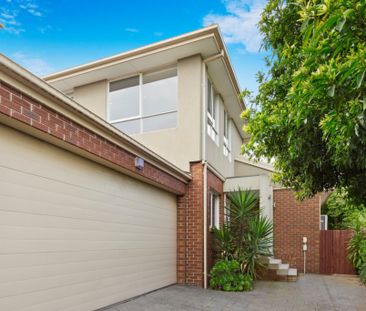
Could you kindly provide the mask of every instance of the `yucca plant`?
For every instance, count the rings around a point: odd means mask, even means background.
[[[245,243],[244,258],[245,266],[243,267],[243,271],[254,279],[256,279],[259,275],[259,274],[265,270],[267,265],[262,258],[271,256],[273,226],[269,219],[265,217],[259,215],[249,220],[248,231],[245,236]]]
[[[260,215],[259,202],[258,193],[253,191],[240,189],[228,195],[229,206],[227,206],[225,211],[228,221],[221,229],[215,229],[214,232],[216,253],[218,258],[222,260],[236,260],[240,265],[240,269],[242,274],[248,275],[252,278],[256,278],[261,271],[266,267],[263,258],[271,255],[273,225],[267,218]]]
[[[213,228],[214,239],[214,248],[216,255],[219,259],[228,260],[233,259],[233,256],[235,247],[234,238],[229,226],[225,223],[220,229],[216,228]]]

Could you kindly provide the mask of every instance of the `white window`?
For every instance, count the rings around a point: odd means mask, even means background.
[[[218,124],[217,119],[218,121],[217,104],[217,96],[215,92],[214,88],[211,82],[208,79],[207,88],[207,131],[208,135],[212,138],[212,140],[218,143]]]
[[[213,192],[210,192],[209,207],[210,205],[210,228],[219,228],[220,226],[220,196],[217,194]]]
[[[231,137],[230,128],[229,119],[227,111],[224,111],[224,124],[223,143],[223,151],[224,155],[230,159],[231,157]]]
[[[146,74],[142,74],[129,78],[111,82],[109,87],[108,114],[109,122],[121,130],[129,134],[133,134],[147,132],[156,130],[176,127],[177,121],[177,69],[172,69]]]
[[[224,195],[224,221],[227,225],[230,221],[230,211],[229,207],[230,203],[229,197],[228,199],[226,192]]]

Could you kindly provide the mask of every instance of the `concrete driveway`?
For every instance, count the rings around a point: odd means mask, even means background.
[[[337,276],[307,275],[300,277],[298,281],[293,283],[260,281],[256,282],[254,291],[243,293],[229,293],[176,285],[165,288],[140,297],[130,301],[116,305],[104,310],[113,311],[140,311],[144,310],[155,311],[180,310],[184,311],[189,310],[195,310],[216,311],[223,310],[227,311],[248,310],[276,310],[280,311],[287,310],[299,311],[324,310],[366,311],[366,287],[360,284],[357,278],[352,276]]]

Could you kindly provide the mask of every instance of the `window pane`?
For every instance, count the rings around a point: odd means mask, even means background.
[[[224,137],[226,137],[227,139],[228,135],[228,115],[226,111],[224,111]]]
[[[174,113],[171,113],[155,116],[143,118],[143,132],[153,131],[156,130],[176,127],[177,123],[177,112],[172,112]]]
[[[127,118],[137,116],[139,115],[139,76],[121,80],[110,83],[109,103],[109,118],[111,121],[119,119]]]
[[[207,107],[208,111],[212,117],[212,86],[209,80],[208,79],[207,96]]]
[[[210,209],[210,226],[208,227],[213,228],[214,222],[214,208],[213,195],[211,192],[210,195],[209,203]]]
[[[143,79],[142,94],[142,114],[143,116],[175,110],[177,109],[177,73],[176,69],[170,70],[156,73],[144,75]]]
[[[215,218],[214,216],[215,222],[215,227],[218,228],[220,227],[220,197],[217,195],[215,195]]]
[[[216,121],[216,111],[218,103],[219,98],[214,89],[212,87],[212,96],[213,100],[212,109],[212,114],[211,114],[214,120],[215,119]]]
[[[114,126],[123,132],[127,134],[136,134],[141,132],[140,130],[140,126],[141,120],[139,119],[136,120],[124,121],[118,123],[114,123],[113,126]]]

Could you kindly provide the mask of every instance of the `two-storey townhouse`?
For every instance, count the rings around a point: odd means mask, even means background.
[[[271,169],[253,164],[239,156],[244,137],[240,114],[245,105],[239,97],[240,89],[217,25],[73,68],[40,79],[0,54],[0,201],[1,249],[0,310],[95,310],[174,283],[189,284],[206,287],[212,262],[212,228],[222,225],[225,193],[241,187],[258,190],[264,213],[275,220],[275,250],[299,267],[302,259],[300,236],[311,235],[308,255],[310,266],[315,273],[319,265],[319,255],[316,251],[318,228],[317,198],[305,204],[296,203],[289,190],[274,191],[270,181]],[[294,231],[288,220],[292,212],[288,204],[296,204],[296,224],[303,220],[302,208],[306,208],[306,225]]]
[[[46,81],[67,94],[79,103],[122,131],[193,176],[191,198],[181,201],[178,208],[178,282],[207,286],[207,276],[212,263],[210,227],[218,227],[222,223],[224,198],[223,185],[226,178],[235,176],[235,158],[239,155],[244,138],[243,125],[240,115],[245,106],[239,95],[240,89],[218,27],[214,25],[184,35],[56,73],[45,77]],[[186,223],[181,222],[188,217]]]

